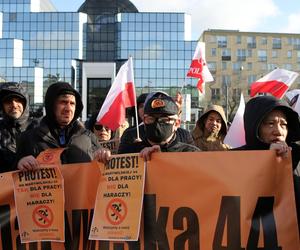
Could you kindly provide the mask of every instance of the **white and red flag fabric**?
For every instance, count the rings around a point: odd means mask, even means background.
[[[129,107],[135,106],[136,101],[136,97],[134,83],[134,79],[132,58],[130,57],[127,62],[122,65],[111,87],[101,108],[97,117],[97,123],[101,123],[103,125],[108,127],[114,131],[119,127],[125,122],[126,108]]]
[[[239,107],[238,108],[231,125],[224,139],[224,142],[233,148],[236,148],[242,146],[246,144],[245,139],[244,121],[243,119],[245,107],[245,103],[244,99],[243,94],[241,94]]]
[[[259,93],[269,93],[278,98],[282,98],[292,84],[298,76],[299,74],[295,72],[277,68],[260,79],[256,81],[251,84],[250,92],[250,96],[252,97]]]
[[[197,85],[198,90],[202,93],[204,92],[204,87],[203,87],[205,82],[210,82],[214,80],[208,68],[205,58],[205,43],[201,42],[198,42],[192,61],[190,68],[187,74],[188,77],[198,78],[199,79]]]

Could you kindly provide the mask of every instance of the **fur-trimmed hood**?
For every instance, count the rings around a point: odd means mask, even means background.
[[[192,133],[194,139],[198,138],[198,137],[203,135],[204,131],[205,123],[205,121],[209,113],[213,111],[216,112],[221,116],[222,120],[222,124],[220,132],[219,131],[219,136],[223,138],[226,136],[227,132],[227,121],[223,107],[218,105],[210,105],[205,111],[199,118],[196,124],[196,126]]]

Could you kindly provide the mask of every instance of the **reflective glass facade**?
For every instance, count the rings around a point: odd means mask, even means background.
[[[30,93],[34,96],[35,72],[34,68],[43,68],[43,73],[44,91],[50,83],[58,79],[65,81],[72,82],[72,70],[71,65],[72,59],[82,59],[83,41],[83,28],[86,21],[86,15],[82,13],[72,12],[68,13],[64,12],[30,12],[31,8],[30,0],[16,1],[11,0],[7,1],[3,0],[0,3],[0,12],[2,12],[2,39],[0,39],[0,80],[5,81],[25,82],[28,87]],[[31,98],[32,103],[37,99],[42,100],[41,96],[36,96]],[[45,1],[40,5],[46,5]]]
[[[41,100],[41,95],[37,99],[34,86],[36,85],[36,68],[42,69],[43,80],[43,91],[39,95],[47,89],[48,85],[57,80],[67,81],[73,84],[80,91],[85,91],[83,76],[82,62],[112,62],[116,65],[115,69],[116,73],[122,64],[129,56],[133,56],[136,89],[138,94],[158,90],[163,90],[174,96],[179,91],[192,94],[192,106],[198,106],[198,94],[195,87],[197,80],[184,77],[190,65],[197,42],[187,39],[187,15],[183,13],[140,13],[129,0],[86,0],[77,12],[57,12],[49,0],[41,0],[39,5],[32,5],[33,0],[0,0],[0,81],[11,81],[22,82],[27,85],[32,96],[31,103]],[[111,77],[98,77],[96,75],[87,77],[87,100],[86,105],[89,114],[97,110],[108,90]],[[98,100],[96,96],[100,96]]]
[[[153,89],[162,90],[167,92],[174,96],[178,90],[181,90],[183,84],[192,84],[193,79],[187,79],[185,76],[191,62],[197,41],[185,41],[185,13],[120,13],[118,19],[117,60],[126,60],[130,55],[134,58],[135,84],[138,92],[147,92]],[[197,94],[195,91],[194,95],[196,98]]]

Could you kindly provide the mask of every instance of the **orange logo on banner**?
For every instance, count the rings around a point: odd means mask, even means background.
[[[37,157],[37,159],[40,164],[60,164],[61,161],[60,158],[61,153],[66,149],[64,148],[50,148],[40,153]]]
[[[47,206],[42,205],[35,208],[32,214],[32,218],[36,225],[43,228],[47,228],[51,226],[54,218],[52,210]]]
[[[108,204],[106,208],[106,216],[108,221],[113,225],[118,225],[123,222],[127,214],[127,208],[126,204],[123,200],[119,199],[112,199]]]
[[[48,152],[44,154],[43,157],[43,161],[46,163],[52,161],[52,160],[54,157],[53,153],[49,152]]]

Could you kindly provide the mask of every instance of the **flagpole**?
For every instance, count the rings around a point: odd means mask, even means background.
[[[135,97],[135,101],[134,99],[135,107],[135,116],[136,122],[137,138],[135,140],[136,142],[140,142],[142,141],[140,137],[139,130],[138,118],[137,103],[136,96]],[[132,56],[129,56],[129,58],[132,58]],[[136,93],[134,94],[136,95]]]
[[[135,100],[135,115],[136,123],[137,137],[135,141],[137,142],[141,142],[142,141],[139,134],[139,128],[138,119],[137,104],[136,97]]]

